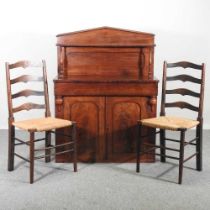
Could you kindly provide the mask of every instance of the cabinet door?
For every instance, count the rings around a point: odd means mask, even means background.
[[[78,160],[82,162],[99,162],[104,159],[105,152],[105,148],[104,141],[105,143],[104,132],[104,123],[105,97],[66,97],[64,100],[64,118],[76,121],[77,125],[78,156]]]
[[[107,159],[111,162],[135,162],[136,156],[136,143],[138,135],[138,131],[137,120],[145,118],[152,116],[151,110],[149,104],[149,99],[145,97],[106,97],[106,121],[107,143]],[[149,154],[142,156],[142,161],[146,162],[150,162],[154,161],[154,154]],[[152,140],[150,137],[149,141],[154,141],[154,137]],[[144,130],[144,133],[149,131]]]

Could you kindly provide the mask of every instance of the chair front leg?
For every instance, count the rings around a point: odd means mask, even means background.
[[[203,135],[201,134],[203,134],[202,123],[200,124],[196,127],[196,136],[198,139],[196,141],[196,153],[197,151],[196,160],[196,168],[198,171],[202,171],[202,139]]]
[[[46,131],[45,134],[45,147],[47,148],[51,146],[51,132],[50,131]],[[46,149],[45,152],[46,158],[45,156],[45,161],[46,163],[51,161],[51,155],[50,157],[51,153],[51,150],[50,149]]]
[[[8,171],[13,171],[14,169],[14,160],[15,144],[15,139],[14,141],[15,135],[15,127],[11,125],[9,125],[8,134]]]
[[[140,162],[141,150],[142,140],[141,136],[142,130],[142,126],[140,122],[138,125],[138,130],[137,143],[136,150],[137,148],[136,157],[136,172],[140,172]]]
[[[181,184],[182,182],[183,171],[184,155],[184,148],[185,134],[185,130],[181,130],[180,133],[180,149],[179,153],[180,151],[179,158],[179,174],[178,183]]]
[[[74,172],[77,172],[77,144],[76,129],[76,124],[77,123],[73,122],[72,129],[72,134],[73,148],[74,146],[73,150],[74,148],[73,154],[73,158]]]
[[[165,147],[165,130],[164,129],[160,129],[160,149],[161,157],[160,158],[161,162],[166,162],[166,158],[165,157],[166,153],[165,150],[166,152]]]
[[[34,137],[35,133],[34,132],[30,132],[30,147],[29,145],[30,150],[29,153],[30,153],[29,157],[30,169],[30,184],[33,184],[34,180]]]

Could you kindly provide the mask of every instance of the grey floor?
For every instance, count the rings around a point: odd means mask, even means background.
[[[88,210],[173,210],[183,210],[187,209],[192,210],[210,210],[210,131],[204,131],[203,159],[204,159],[203,171],[199,172],[193,169],[195,165],[195,159],[192,159],[185,164],[183,180],[183,185],[176,184],[177,181],[178,169],[176,161],[168,160],[168,163],[160,163],[157,157],[157,162],[152,164],[141,164],[141,174],[135,173],[135,164],[124,163],[120,164],[79,164],[79,170],[77,174],[73,172],[72,164],[59,164],[53,163],[45,164],[42,160],[35,163],[35,182],[32,186],[28,182],[29,175],[28,170],[28,164],[17,158],[15,160],[15,169],[12,173],[7,171],[7,136],[6,131],[0,131],[0,210],[68,210],[66,209],[77,210],[81,209]],[[20,152],[24,153],[24,146],[21,145]],[[188,154],[194,150],[186,148]]]

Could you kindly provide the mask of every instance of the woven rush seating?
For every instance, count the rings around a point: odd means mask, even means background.
[[[12,124],[18,128],[21,129],[29,131],[36,131],[36,132],[52,130],[52,129],[56,129],[65,127],[73,125],[72,124],[72,122],[68,120],[66,120],[50,117],[45,117],[47,118],[42,118],[26,120],[14,122]]]
[[[198,125],[199,123],[199,121],[183,118],[172,116],[159,116],[161,117],[145,119],[141,120],[142,125],[147,126],[153,127],[156,128],[164,129],[176,131],[182,129],[187,129],[192,128]]]
[[[8,133],[8,171],[14,171],[14,166],[15,156],[29,163],[29,176],[31,185],[34,181],[34,161],[40,159],[44,158],[46,163],[51,162],[51,156],[57,156],[63,154],[71,154],[73,161],[73,168],[74,172],[77,172],[77,157],[76,134],[76,122],[52,117],[51,116],[49,101],[48,86],[47,79],[46,64],[44,60],[41,61],[43,62],[35,63],[26,60],[13,63],[6,62],[7,96],[8,94],[8,107],[9,115],[8,122],[9,126]],[[31,112],[40,108],[42,115],[38,118],[16,120],[16,113],[27,111]],[[25,131],[29,134],[28,139],[23,139],[17,138],[16,131],[16,127]],[[64,143],[55,143],[51,141],[51,134],[58,136],[62,136]],[[18,146],[26,146],[27,152],[29,154],[23,155],[18,153],[15,148]],[[36,138],[36,132],[42,132],[44,137],[40,138]],[[44,145],[37,147],[35,143],[39,142],[44,140]],[[16,104],[17,100],[15,99],[21,99],[21,104],[17,106]],[[37,96],[36,100],[31,100]],[[25,82],[24,86],[20,85]]]
[[[149,154],[151,153],[160,156],[160,161],[164,163],[168,159],[174,159],[179,161],[179,170],[178,183],[182,184],[183,170],[184,163],[194,157],[196,158],[196,171],[202,171],[202,144],[203,122],[203,105],[204,93],[205,71],[205,64],[198,65],[190,62],[184,61],[173,63],[167,63],[165,60],[163,67],[162,91],[160,115],[159,117],[147,119],[138,120],[139,132],[139,138],[137,138],[137,147],[136,172],[140,172],[140,159],[141,155]],[[196,117],[194,120],[185,118],[182,113],[181,117],[166,115],[166,109],[174,109],[186,109],[192,113],[193,111]],[[144,138],[150,138],[157,134],[161,135],[160,136],[158,145],[155,141],[148,144],[144,142]],[[195,152],[189,156],[185,158],[185,148],[187,145],[195,147]],[[187,139],[185,133],[195,126],[195,137],[192,139]],[[179,138],[173,139],[168,137],[166,131],[169,130],[179,134]],[[173,145],[166,145],[168,141],[171,142],[178,143],[178,149]],[[173,101],[177,98],[181,98],[180,101]],[[172,82],[173,86],[167,84]],[[170,151],[174,151],[171,156]],[[157,148],[160,152],[156,152]]]

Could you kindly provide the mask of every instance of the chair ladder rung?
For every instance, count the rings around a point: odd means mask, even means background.
[[[180,152],[180,151],[181,150],[172,148],[160,146],[159,145],[155,145],[144,143],[143,145],[154,147],[159,148],[164,148],[164,149],[173,151]]]
[[[163,155],[158,153],[155,153],[155,155],[162,156],[167,158],[179,160],[179,158],[177,157],[167,155]],[[149,151],[148,153],[150,153]]]
[[[66,143],[57,145],[56,146],[52,145],[51,146],[39,149],[35,149],[34,151],[41,151],[45,150],[54,149],[59,147],[73,144],[75,142],[70,142]]]
[[[43,141],[41,140],[46,140],[46,138],[38,138],[40,139],[35,139],[34,142]]]
[[[153,133],[150,135],[146,135],[139,137],[141,138],[150,137],[155,135],[159,133],[160,133],[160,131],[156,131],[158,132]]]
[[[53,156],[63,154],[65,153],[74,151],[74,149],[68,149],[70,150],[66,150],[61,152],[55,153],[48,155],[38,156],[34,158],[35,160],[38,159],[44,158],[49,156]]]
[[[147,150],[140,152],[140,155],[146,154],[150,152],[151,151],[157,149],[154,147],[152,148],[151,148]]]
[[[191,143],[198,139],[198,137],[197,137],[193,139],[188,142],[185,141],[184,144],[184,146],[189,145],[187,144],[193,145],[197,145],[195,143]],[[169,138],[165,138],[165,140],[167,140],[175,142],[180,143],[180,140],[177,140]]]
[[[27,140],[27,142],[26,142],[18,138],[14,137],[13,139],[21,143],[17,144],[14,145],[20,145],[24,144],[29,145]]]
[[[21,143],[16,143],[13,145],[17,146],[21,145],[26,144],[25,142],[23,143],[19,142]]]
[[[173,141],[174,142],[178,142],[179,144],[180,140],[178,140],[169,138],[165,138],[165,140]]]
[[[195,153],[184,160],[183,162],[185,162],[189,160],[198,154],[198,152]]]
[[[57,132],[53,131],[49,131],[49,132],[54,134],[57,135],[55,134],[59,135],[69,137],[71,138],[72,136],[71,135],[67,135],[56,131]]]
[[[16,153],[13,154],[18,157],[19,157],[19,158],[24,160],[28,162],[31,162],[29,160],[22,156]]]
[[[177,157],[167,155],[163,155],[158,153],[155,153],[155,155],[162,156],[167,158],[179,160],[179,158]]]
[[[30,141],[24,141],[18,138],[14,137],[13,139],[19,141],[20,143],[21,144],[16,144],[14,145],[19,145],[26,144],[28,147],[30,145]],[[45,138],[38,138],[40,139],[35,139],[34,142],[36,142],[41,141],[47,139]]]
[[[197,140],[199,138],[197,137],[189,141],[184,143],[184,147],[185,146],[190,144],[191,145],[196,145],[196,143],[191,143]]]

